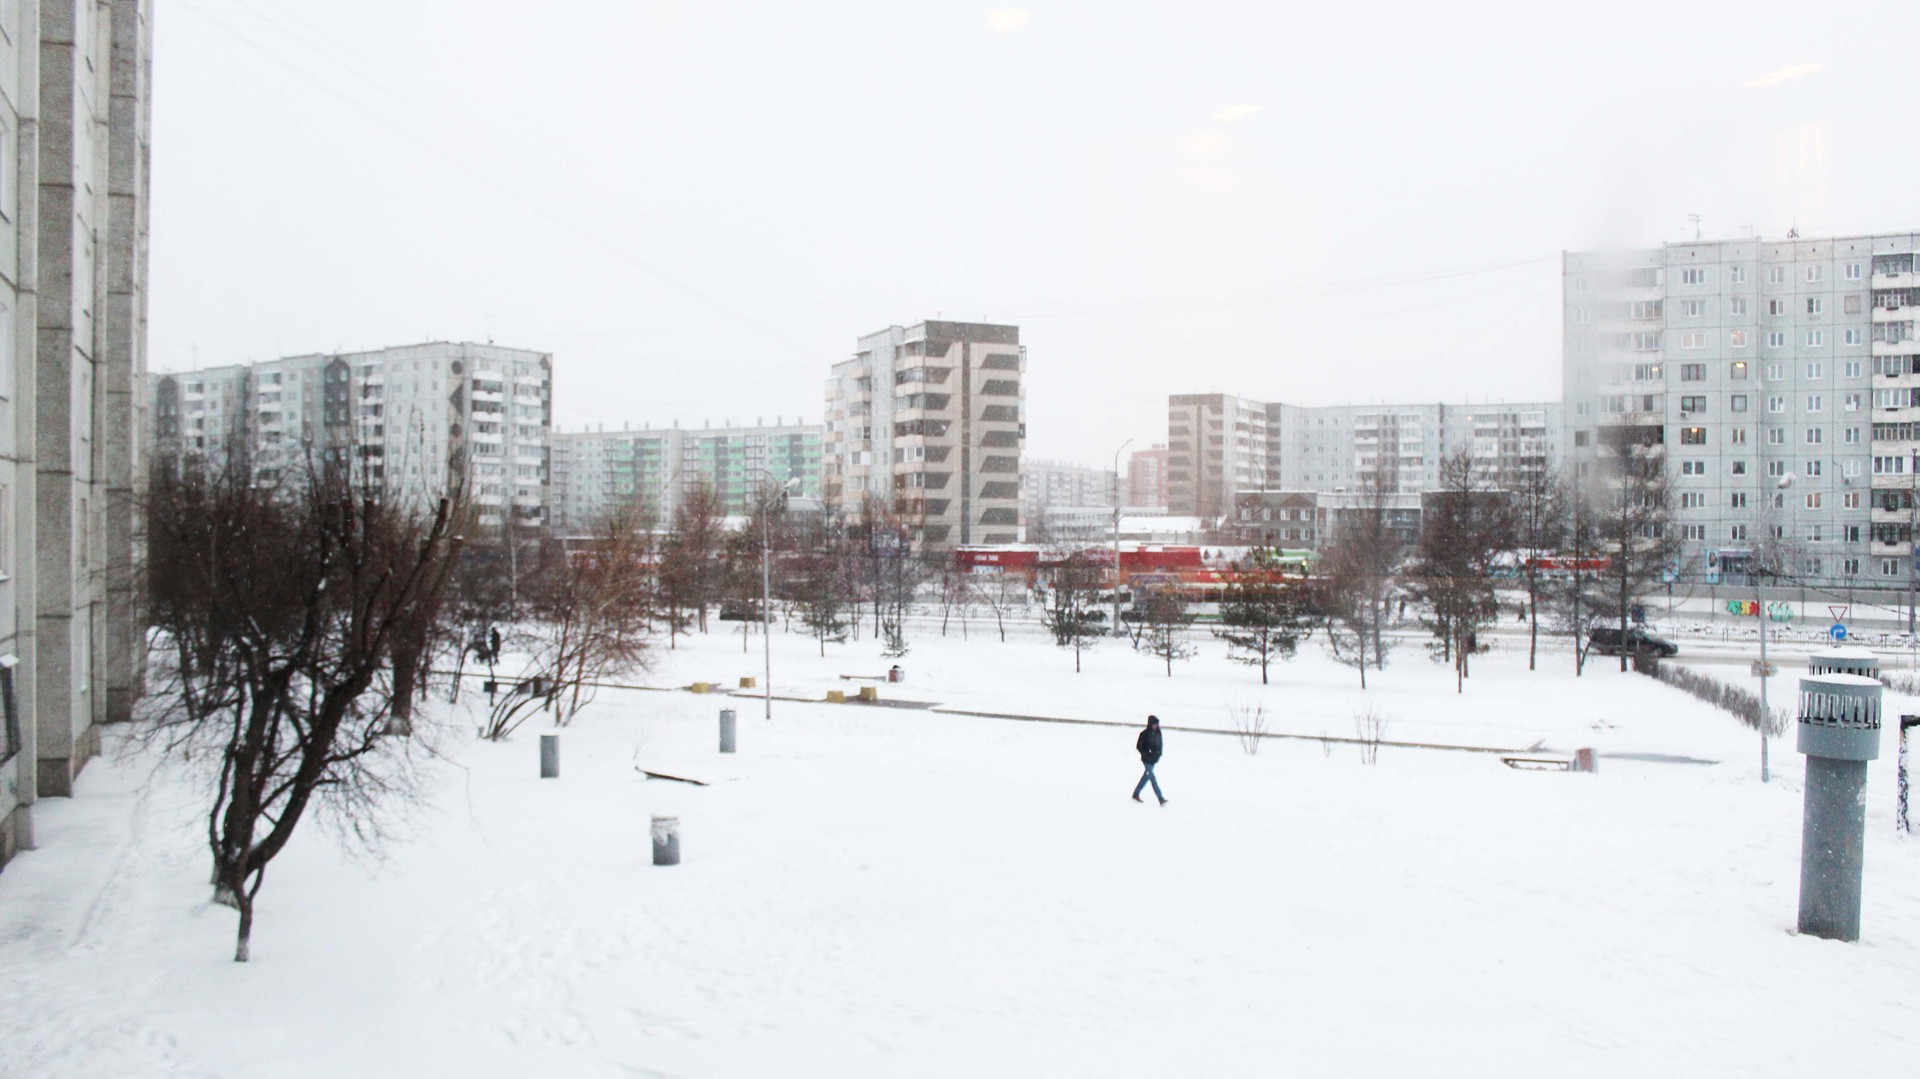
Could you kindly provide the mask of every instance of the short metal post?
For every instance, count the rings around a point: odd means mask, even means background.
[[[1882,687],[1876,679],[1865,675],[1836,673],[1801,678],[1797,749],[1808,756],[1803,807],[1802,856],[1798,927],[1803,934],[1846,941],[1859,940],[1865,830],[1865,793],[1867,762],[1878,757]]]
[[[540,778],[558,778],[560,769],[559,756],[559,735],[555,734],[540,734]]]
[[[651,821],[651,835],[654,865],[661,867],[680,864],[680,850],[677,817],[667,816],[652,816]]]
[[[1920,725],[1920,715],[1902,715],[1900,719],[1900,727],[1898,740],[1897,777],[1897,825],[1900,831],[1908,833],[1912,831],[1909,816],[1908,733],[1910,729]]]
[[[730,754],[736,752],[736,713],[734,709],[721,709],[719,715],[719,753]]]

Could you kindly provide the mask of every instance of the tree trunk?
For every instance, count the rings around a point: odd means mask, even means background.
[[[1538,627],[1537,622],[1537,583],[1530,574],[1529,578],[1528,601],[1528,616],[1530,631],[1529,654],[1529,671],[1536,670],[1537,640]]]

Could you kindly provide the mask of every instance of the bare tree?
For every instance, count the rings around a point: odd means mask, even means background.
[[[1138,648],[1164,661],[1168,678],[1174,661],[1191,658],[1197,649],[1186,639],[1185,632],[1193,620],[1184,598],[1176,591],[1169,589],[1155,589],[1146,592],[1139,607],[1142,632]]]
[[[1518,573],[1526,592],[1526,610],[1529,627],[1529,670],[1536,669],[1540,605],[1546,591],[1541,559],[1558,554],[1567,538],[1571,500],[1567,487],[1548,471],[1540,469],[1512,479],[1507,486],[1513,492],[1511,546],[1518,565]]]
[[[825,656],[825,644],[830,641],[838,643],[846,640],[850,629],[848,596],[852,586],[848,579],[854,570],[846,554],[845,537],[836,527],[824,524],[806,541],[808,549],[799,561],[799,573],[795,581],[796,598],[802,622],[816,639],[821,656]]]
[[[567,552],[550,545],[525,585],[530,617],[522,631],[531,657],[527,677],[521,688],[498,699],[480,733],[491,740],[504,739],[540,709],[552,708],[555,725],[565,725],[593,698],[599,681],[644,666],[651,629],[649,609],[649,533],[628,513],[616,513],[601,525],[590,547]]]
[[[659,572],[667,612],[671,649],[680,612],[692,611],[693,623],[704,634],[708,629],[708,608],[717,601],[722,580],[722,552],[726,537],[723,525],[724,510],[719,497],[711,485],[700,481],[687,490],[675,510],[669,535],[661,553]]]
[[[1029,592],[1024,580],[1014,573],[997,572],[988,574],[975,575],[970,578],[971,594],[983,602],[993,614],[1000,640],[1003,644],[1006,639],[1005,619],[1015,605],[1024,606]]]
[[[1329,652],[1336,661],[1356,668],[1365,688],[1367,666],[1382,670],[1390,644],[1383,632],[1390,617],[1403,545],[1389,517],[1390,493],[1384,486],[1369,485],[1359,506],[1345,513],[1336,526],[1334,538],[1321,563],[1323,575],[1322,611],[1327,623]]]
[[[444,597],[460,542],[454,531],[460,500],[456,493],[426,512],[387,502],[343,468],[308,466],[305,482],[270,488],[253,482],[237,452],[223,465],[190,462],[156,468],[149,497],[150,596],[155,624],[172,655],[174,683],[154,733],[168,750],[216,769],[207,820],[215,901],[239,911],[235,961],[248,961],[255,903],[267,866],[285,847],[310,807],[319,804],[362,839],[379,838],[383,804],[409,787],[405,742],[390,735],[397,693],[391,677],[397,643],[431,636],[446,613]]]
[[[1498,618],[1499,606],[1492,573],[1497,556],[1511,547],[1510,501],[1506,493],[1486,488],[1477,480],[1471,453],[1464,450],[1440,462],[1440,489],[1424,496],[1418,567],[1410,591],[1422,606],[1421,622],[1434,638],[1430,650],[1436,659],[1452,662],[1456,673],[1456,692],[1463,692],[1470,656],[1477,646],[1478,635]]]

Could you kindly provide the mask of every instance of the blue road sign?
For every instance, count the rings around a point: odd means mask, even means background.
[[[1843,623],[1835,622],[1828,631],[1831,638],[1836,642],[1841,642],[1846,640],[1848,632],[1847,628]]]

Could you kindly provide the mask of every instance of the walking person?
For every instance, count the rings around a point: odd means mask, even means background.
[[[1167,800],[1161,791],[1154,772],[1155,766],[1162,755],[1163,745],[1162,734],[1157,716],[1149,715],[1145,729],[1141,731],[1136,741],[1136,747],[1144,766],[1144,772],[1132,795],[1133,800],[1141,802],[1140,792],[1150,784],[1160,804],[1165,805]]]

